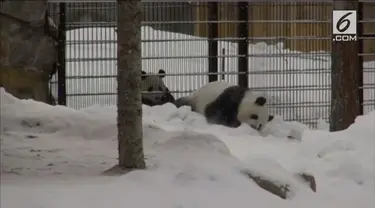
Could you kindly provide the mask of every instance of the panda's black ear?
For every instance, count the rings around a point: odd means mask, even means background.
[[[266,101],[267,101],[265,97],[261,96],[259,98],[258,96],[255,102],[256,105],[261,106],[265,105]]]
[[[274,115],[269,115],[268,120],[268,122],[272,121],[274,119]]]
[[[143,80],[147,77],[144,75],[148,74],[144,71],[142,71],[141,76],[141,80]]]
[[[166,74],[166,73],[163,69],[159,69],[158,73],[159,77],[164,78]]]

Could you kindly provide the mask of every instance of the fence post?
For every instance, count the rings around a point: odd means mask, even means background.
[[[221,80],[223,80],[224,82],[225,78],[225,73],[224,75],[225,69],[225,48],[222,48],[222,52],[221,56],[222,54],[222,57],[221,62],[222,60],[221,64],[222,62],[221,67],[221,73],[222,71]]]
[[[359,96],[361,85],[360,87],[359,77],[364,75],[358,73],[358,69],[359,59],[358,52],[360,41],[332,41],[332,50],[331,54],[332,58],[331,91],[331,112],[330,131],[338,131],[346,129],[354,122],[356,117],[360,114],[360,107]],[[333,10],[357,10],[358,1],[333,0]],[[358,22],[342,21],[342,25],[340,25],[340,20],[336,23],[333,23],[333,29],[338,28],[345,31],[345,25],[355,26]],[[350,18],[349,15],[346,19]]]
[[[363,48],[364,40],[361,38],[364,37],[363,30],[364,25],[361,21],[364,19],[363,16],[363,2],[358,2],[357,13],[357,19],[358,23],[357,26],[358,46],[358,84],[360,88],[359,87],[358,94],[358,100],[360,107],[359,111],[359,115],[363,115],[364,113],[364,96],[363,98],[364,93],[363,86],[364,88],[363,81],[363,75],[364,77],[363,70],[363,62],[364,64],[363,56],[364,50]]]
[[[218,40],[217,42],[218,34],[218,22],[217,24],[218,18],[218,2],[209,2],[208,5],[208,21],[210,21],[208,24],[208,47],[209,59],[208,57],[209,63],[208,62],[209,67],[209,73],[216,73],[218,72]],[[217,81],[218,79],[217,74],[210,75],[210,74],[208,76],[209,82]],[[211,22],[211,21],[215,21],[216,22]]]
[[[238,42],[238,56],[239,54],[238,63],[238,73],[239,71],[238,79],[238,83],[239,85],[244,87],[248,87],[248,29],[249,31],[248,24],[248,2],[238,2],[238,19],[240,22],[238,25],[238,38],[240,38]]]
[[[60,3],[59,8],[59,16],[58,37],[58,104],[61,105],[66,105],[66,59],[65,55],[66,55],[65,51],[66,45],[66,18],[65,14],[66,8],[66,3]]]

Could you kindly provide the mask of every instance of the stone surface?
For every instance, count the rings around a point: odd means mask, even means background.
[[[0,39],[1,37],[0,54],[0,85],[13,95],[19,98],[31,98],[43,102],[50,103],[50,99],[48,87],[48,82],[51,75],[54,71],[57,55],[56,45],[54,40],[46,34],[44,25],[45,23],[46,1],[17,1],[7,0],[1,2],[0,11]]]
[[[306,173],[297,173],[296,176],[300,178],[303,181],[310,187],[312,191],[316,192],[316,182],[315,177],[310,174]]]
[[[286,169],[276,161],[272,159],[266,158],[250,158],[246,160],[246,167],[241,169],[242,173],[251,179],[260,187],[267,191],[284,199],[290,199],[294,197],[299,194],[307,194],[312,192],[316,192],[316,185],[315,178],[310,174],[303,172],[292,172]]]
[[[254,175],[254,174],[247,171],[242,171],[242,173],[243,173],[253,180],[259,187],[269,192],[278,196],[283,199],[289,198],[288,197],[288,193],[290,190],[290,186],[287,184],[278,184],[270,180],[265,179],[260,176]]]
[[[5,88],[7,92],[17,97],[25,99],[32,99],[40,101],[49,101],[48,78],[44,77],[41,73],[34,68],[29,69],[27,68],[9,67],[5,67],[1,66],[0,73],[0,86]]]

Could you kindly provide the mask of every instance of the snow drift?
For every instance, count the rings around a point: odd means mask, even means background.
[[[99,176],[102,172],[117,163],[116,107],[95,107],[79,110],[74,110],[60,106],[50,106],[30,100],[18,100],[1,89],[1,207],[76,207],[85,208],[125,206],[140,207],[220,207],[236,206],[293,207],[374,207],[374,137],[375,111],[358,118],[352,126],[344,131],[334,133],[308,130],[302,125],[279,121],[268,127],[268,134],[262,135],[243,125],[236,130],[216,125],[208,125],[202,116],[192,112],[188,108],[177,109],[168,104],[154,107],[143,106],[143,125],[145,154],[148,169],[135,171],[120,177]],[[269,180],[281,186],[288,184],[287,201],[259,187],[248,175]],[[310,173],[316,178],[318,192],[314,192],[294,174],[303,172]],[[286,129],[298,129],[302,135],[302,140],[290,140],[283,133]]]

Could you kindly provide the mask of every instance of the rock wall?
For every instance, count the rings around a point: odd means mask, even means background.
[[[55,64],[57,60],[57,50],[55,42],[52,38],[47,35],[45,24],[46,20],[47,1],[37,1],[5,0],[0,3],[0,86],[5,88],[8,92],[21,99],[27,99],[29,98],[51,104],[51,98],[48,83],[50,76],[55,70]]]

